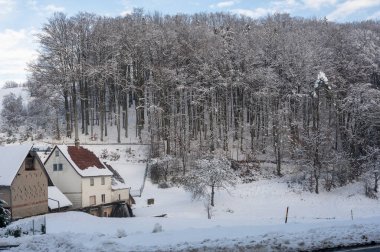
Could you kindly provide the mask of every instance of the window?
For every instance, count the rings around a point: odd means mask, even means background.
[[[62,171],[63,169],[63,164],[53,164],[53,171]]]
[[[101,198],[102,203],[105,203],[105,194],[103,194],[102,193]]]
[[[90,186],[94,186],[94,178],[90,178]]]
[[[56,150],[55,152],[55,156],[58,157],[59,155],[59,150]]]
[[[103,176],[101,179],[101,185],[105,185],[105,178]]]
[[[96,205],[96,196],[91,196],[89,197],[90,203],[90,205]]]
[[[32,157],[27,157],[25,160],[25,170],[34,170],[34,158]]]

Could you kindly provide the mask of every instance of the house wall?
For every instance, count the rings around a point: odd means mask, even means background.
[[[124,189],[112,190],[112,202],[114,202],[119,200],[119,194],[120,196],[120,200],[125,201],[128,203],[129,201],[129,188]]]
[[[55,148],[53,152],[45,163],[45,167],[49,175],[55,186],[57,186],[66,197],[71,201],[73,205],[71,208],[74,209],[83,207],[82,204],[82,178],[75,170],[61,152],[59,152],[59,156],[55,156]],[[53,171],[53,164],[62,164],[62,171]]]
[[[89,214],[100,217],[109,217],[111,215],[112,211],[112,206],[99,206],[94,208],[93,208],[88,211]]]
[[[103,186],[101,183],[101,176],[97,176],[99,177],[83,177],[82,180],[82,206],[85,207],[91,206],[90,201],[90,196],[95,196],[96,198],[96,205],[107,203],[111,203],[111,176],[104,176],[105,180],[105,184]],[[105,202],[101,201],[101,194],[105,194]],[[91,178],[95,179],[94,180],[94,184],[95,185],[91,186]]]
[[[37,158],[34,158],[34,170],[25,170],[25,160],[23,163],[18,172],[11,185],[11,195],[12,199],[11,204],[12,214],[12,218],[16,219],[36,215],[43,214],[48,212],[48,179],[40,163]]]
[[[3,186],[5,187],[0,187],[0,199],[1,199],[7,202],[8,203],[8,207],[11,203],[10,196],[10,187],[7,187]]]

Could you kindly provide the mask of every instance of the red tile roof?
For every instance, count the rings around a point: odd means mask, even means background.
[[[90,167],[96,167],[100,169],[106,169],[94,153],[82,147],[68,146],[68,152],[71,158],[78,167],[82,170],[86,169]]]

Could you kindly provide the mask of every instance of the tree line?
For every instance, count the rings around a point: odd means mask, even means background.
[[[104,17],[84,12],[68,18],[64,13],[55,13],[43,26],[38,36],[40,47],[38,60],[30,64],[29,88],[36,104],[45,115],[47,106],[49,111],[47,118],[57,139],[63,134],[79,142],[79,134],[93,135],[93,126],[98,127],[100,140],[107,136],[110,124],[117,127],[116,141],[120,143],[123,135],[136,134],[141,141],[150,141],[153,157],[165,157],[163,171],[178,174],[187,174],[196,159],[206,153],[221,151],[228,157],[238,161],[259,162],[262,156],[271,156],[276,165],[276,175],[283,175],[283,161],[294,161],[299,180],[318,194],[321,184],[327,189],[342,185],[378,169],[378,155],[370,159],[362,158],[378,152],[380,141],[380,22],[374,21],[341,24],[322,19],[291,18],[288,14],[275,14],[256,20],[246,17],[223,13],[180,14],[176,15],[146,14],[140,9],[135,9],[133,13],[124,17]],[[134,104],[136,111],[136,132],[128,132],[128,110]],[[167,157],[175,158],[177,166],[169,168]]]

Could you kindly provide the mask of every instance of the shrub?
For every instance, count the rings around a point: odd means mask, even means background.
[[[156,233],[164,231],[163,230],[162,225],[158,223],[156,223],[153,229],[152,233]]]
[[[120,156],[121,155],[116,152],[111,152],[109,157],[110,161],[115,161],[119,160]]]
[[[7,236],[11,236],[16,237],[16,238],[21,236],[22,232],[22,231],[21,227],[17,227],[14,229],[7,229],[6,233],[4,234]]]
[[[109,156],[108,150],[107,149],[103,149],[100,156],[101,159],[107,159]]]

